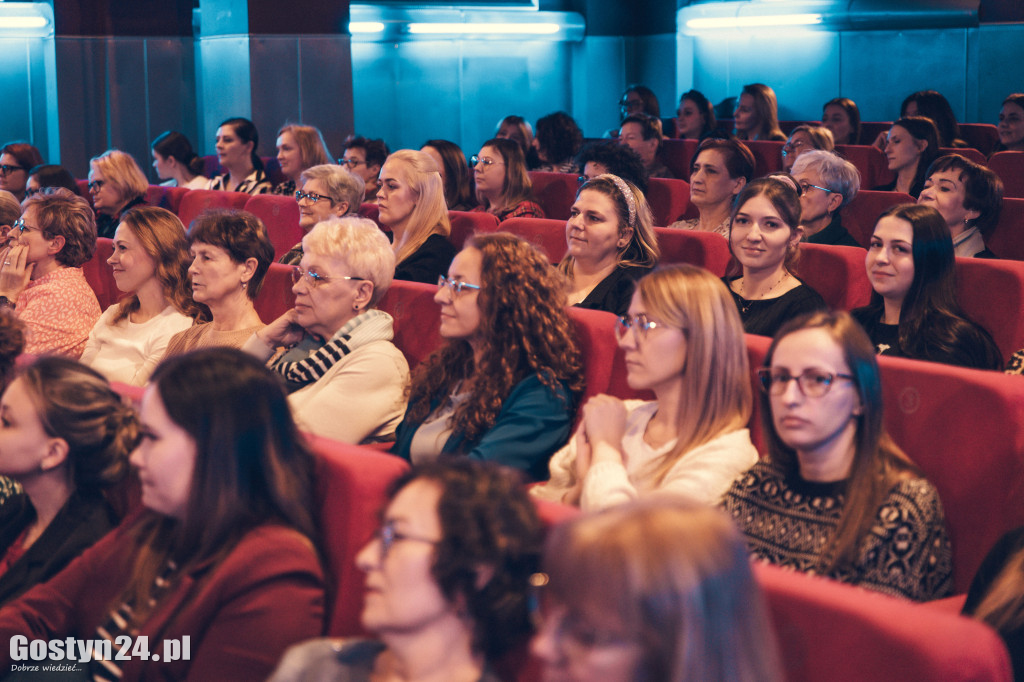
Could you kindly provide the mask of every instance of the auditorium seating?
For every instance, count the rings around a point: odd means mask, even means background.
[[[168,187],[160,185],[149,185],[146,195],[145,200],[148,205],[160,207],[177,214],[182,197],[190,190],[184,188],[176,187]]]
[[[988,248],[1000,258],[1024,261],[1024,198],[1004,198],[998,223],[986,237],[985,241]]]
[[[496,216],[489,213],[481,212],[449,211],[449,219],[451,223],[451,232],[449,240],[457,250],[461,250],[467,238],[475,233],[487,233],[497,231],[501,228]]]
[[[875,225],[880,214],[892,206],[907,203],[916,203],[912,196],[900,192],[861,190],[857,195],[848,205],[841,210],[842,223],[858,243],[867,248]]]
[[[673,229],[665,227],[656,227],[655,231],[661,253],[660,263],[688,263],[703,267],[720,277],[724,275],[731,256],[727,239],[715,233],[693,230]]]
[[[800,243],[800,256],[796,266],[798,276],[822,296],[830,308],[849,310],[867,304],[870,300],[871,286],[866,273],[864,248],[839,246]]]
[[[244,208],[258,217],[264,224],[267,229],[268,236],[274,248],[274,254],[275,260],[280,258],[302,239],[304,233],[299,225],[300,214],[298,204],[293,196],[275,195],[252,195],[246,202]]]
[[[433,300],[437,292],[437,285],[395,280],[378,305],[379,309],[389,313],[394,318],[395,344],[405,357],[411,370],[441,344],[439,331],[440,322],[438,305]]]
[[[208,209],[215,208],[244,209],[246,203],[250,196],[244,193],[212,190],[190,190],[182,197],[177,214],[188,231],[192,222],[199,214]]]
[[[679,179],[657,178],[650,178],[646,198],[649,204],[653,217],[653,225],[667,226],[684,217],[688,212],[690,191],[688,182]]]
[[[690,174],[693,157],[699,144],[699,140],[693,139],[664,139],[657,157],[677,178],[688,181]]]
[[[536,200],[544,210],[546,218],[563,221],[567,220],[579,186],[578,175],[573,174],[536,171],[529,171],[529,175]]]
[[[357,213],[361,217],[367,218],[379,223],[379,208],[375,202],[362,202]]]
[[[860,186],[862,190],[886,184],[892,181],[893,173],[888,169],[886,157],[882,151],[872,145],[837,145],[835,149],[836,153],[850,162],[857,168],[861,175],[861,181]]]
[[[891,121],[870,122],[862,121],[861,126],[861,141],[866,144],[872,144],[880,133],[887,133],[894,123]]]
[[[959,123],[960,137],[970,145],[970,147],[978,151],[986,157],[992,154],[999,142],[998,128],[994,125],[989,123]]]
[[[566,220],[527,218],[511,218],[501,223],[501,230],[510,232],[523,238],[537,246],[540,250],[546,254],[552,263],[558,263],[562,258],[567,250],[566,235]]]
[[[993,336],[1002,353],[1004,361],[1015,351],[1024,347],[1024,274],[1024,262],[1017,261],[964,258],[957,257],[956,261],[957,287],[959,300],[965,312],[971,319],[985,327]]]
[[[749,148],[755,159],[755,168],[754,177],[761,177],[773,172],[782,170],[781,152],[785,142],[764,140],[744,140],[743,144]]]
[[[294,306],[295,296],[292,291],[292,282],[291,275],[293,266],[276,263],[271,264],[265,276],[260,290],[254,302],[255,309],[261,320],[266,324],[276,319]]]
[[[963,148],[941,147],[939,150],[939,156],[943,156],[956,154],[966,158],[969,160],[981,165],[987,165],[987,156],[975,148]]]
[[[117,287],[110,265],[106,262],[113,252],[113,240],[108,238],[98,238],[95,251],[91,259],[82,265],[83,274],[96,296],[102,311],[117,301],[124,295]]]
[[[1010,151],[1002,151],[994,154],[988,159],[988,167],[1001,178],[1004,184],[1004,196],[1014,198],[1024,198],[1024,152]]]

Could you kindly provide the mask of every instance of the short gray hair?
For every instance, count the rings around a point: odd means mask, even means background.
[[[340,165],[328,164],[323,164],[309,167],[299,175],[303,184],[310,180],[317,180],[323,183],[328,196],[336,203],[345,202],[349,204],[348,214],[355,214],[359,209],[365,190],[365,184],[363,180]]]
[[[851,163],[832,152],[820,150],[811,150],[803,153],[796,159],[790,173],[794,175],[807,171],[817,173],[826,187],[842,195],[843,199],[842,206],[848,205],[854,198],[860,189],[861,177],[857,168]]]
[[[346,216],[318,222],[302,240],[303,252],[343,260],[351,270],[350,275],[371,281],[374,287],[369,306],[374,307],[390,286],[393,279],[396,262],[391,243],[374,221],[356,216]]]

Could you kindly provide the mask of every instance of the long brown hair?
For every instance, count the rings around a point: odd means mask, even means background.
[[[1024,550],[1018,550],[1008,561],[974,611],[973,616],[987,623],[996,629],[1002,631],[1019,628],[1024,622]]]
[[[457,385],[465,381],[470,395],[455,407],[451,422],[454,432],[463,434],[467,443],[476,443],[493,425],[504,401],[521,380],[536,374],[543,384],[555,392],[567,387],[574,405],[583,390],[581,355],[566,310],[565,280],[535,246],[512,234],[499,232],[472,236],[465,247],[479,249],[482,255],[482,283],[478,303],[481,312],[480,333],[484,340],[479,365],[475,364],[473,351],[466,339],[451,340],[425,360],[413,375],[407,417],[413,421],[423,421],[431,411],[431,399],[447,400]]]

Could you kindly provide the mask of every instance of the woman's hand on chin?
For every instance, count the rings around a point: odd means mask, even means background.
[[[298,343],[306,333],[305,329],[298,324],[296,310],[290,309],[257,333],[258,338],[269,346],[275,347],[282,346],[291,347]]]
[[[0,253],[0,296],[5,296],[13,303],[29,283],[35,264],[27,262],[28,247],[21,245],[15,245],[3,249]]]

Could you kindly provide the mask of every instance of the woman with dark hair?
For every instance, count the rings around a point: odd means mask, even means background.
[[[274,186],[272,194],[293,196],[301,175],[306,169],[314,166],[332,163],[332,159],[320,130],[313,126],[288,124],[279,129],[276,143],[278,160],[281,172],[287,180]]]
[[[429,155],[435,162],[440,172],[444,190],[444,195],[448,210],[469,211],[475,204],[471,172],[461,148],[453,142],[439,139],[432,139],[425,142],[420,151]]]
[[[148,180],[132,156],[119,150],[112,149],[90,160],[90,169],[88,186],[96,216],[97,237],[112,238],[123,213],[132,208],[145,205],[146,193],[148,189]]]
[[[26,184],[31,169],[45,163],[37,148],[26,142],[9,142],[0,149],[0,190],[5,190],[11,192],[19,202],[25,199],[26,193]]]
[[[504,468],[463,460],[452,460],[416,466],[392,484],[377,534],[357,555],[357,567],[366,573],[367,590],[361,617],[362,626],[380,639],[315,640],[290,649],[270,682],[297,682],[304,680],[434,679],[449,682],[497,682],[491,667],[503,654],[525,640],[530,630],[529,579],[537,567],[542,536],[541,525],[517,474]]]
[[[767,85],[760,83],[744,85],[734,113],[734,133],[739,140],[763,140],[786,141],[786,136],[778,126],[778,108],[777,99],[773,89]]]
[[[690,202],[698,208],[699,218],[681,220],[671,224],[671,228],[712,232],[728,237],[734,199],[754,176],[755,160],[752,153],[743,143],[736,140],[709,138],[701,142],[694,156],[690,178]]]
[[[909,194],[916,199],[920,194],[927,176],[927,170],[939,154],[939,145],[935,126],[931,119],[916,116],[902,118],[892,125],[888,133],[884,146],[889,170],[895,172],[896,178],[890,183],[872,188],[881,191],[896,191]]]
[[[822,118],[822,125],[831,131],[836,145],[857,145],[861,143],[861,119],[859,109],[853,100],[845,97],[833,98],[824,104]]]
[[[181,187],[189,189],[206,189],[210,180],[204,176],[204,161],[194,150],[191,143],[186,136],[175,131],[166,131],[153,140],[151,147],[154,168],[159,179],[168,181],[164,185]]]
[[[525,471],[533,481],[546,478],[549,456],[566,442],[582,383],[582,359],[565,310],[565,281],[536,247],[511,234],[500,232],[473,236],[452,263],[447,277],[440,277],[435,301],[441,308],[440,333],[448,342],[420,365],[414,372],[406,417],[397,430],[393,453],[417,463],[446,455],[463,455],[474,459],[491,460]]]
[[[584,146],[576,158],[576,163],[580,173],[580,184],[604,174],[615,175],[631,183],[646,194],[648,186],[648,174],[641,159],[630,149],[613,140],[603,140],[590,143]]]
[[[26,198],[33,196],[41,190],[48,187],[61,187],[68,190],[76,195],[80,195],[79,187],[73,175],[60,165],[44,165],[32,167],[29,173],[28,181],[26,185]]]
[[[38,583],[51,579],[76,557],[118,524],[118,515],[105,496],[105,492],[122,481],[129,471],[128,456],[138,440],[139,426],[134,412],[98,373],[71,360],[54,356],[43,357],[27,367],[6,389],[0,402],[3,424],[0,430],[0,447],[4,455],[0,463],[0,474],[20,484],[23,493],[4,500],[0,510],[0,604],[10,601]]]
[[[917,203],[930,205],[937,209],[946,222],[953,240],[955,256],[966,257],[995,258],[994,254],[986,248],[983,236],[996,226],[1002,209],[1003,181],[992,171],[958,154],[947,154],[936,159],[927,171],[927,178]]]
[[[157,369],[141,403],[142,439],[130,458],[140,475],[144,508],[83,554],[72,566],[0,610],[0,634],[8,641],[17,634],[33,639],[63,640],[68,637],[101,641],[86,666],[91,679],[141,680],[157,675],[172,679],[265,679],[287,646],[321,633],[325,598],[322,573],[314,543],[313,486],[314,461],[291,418],[285,393],[278,380],[255,359],[233,349],[211,349],[168,360]],[[136,642],[189,639],[190,654],[171,661],[164,651],[155,651],[161,657],[113,657],[125,636]],[[11,652],[5,649],[0,659],[6,669],[11,665]]]
[[[982,369],[1001,369],[1003,363],[999,350],[988,332],[965,316],[957,299],[953,244],[946,222],[936,209],[922,204],[907,204],[890,208],[881,215],[875,227],[865,261],[868,277],[874,289],[870,305],[853,311],[854,318],[863,326],[879,354],[906,357]]]
[[[554,527],[546,540],[542,573],[532,577],[539,588],[540,626],[531,648],[545,665],[545,680],[620,682],[782,682],[783,677],[769,610],[752,572],[741,536],[723,513],[669,495],[578,517]]]
[[[472,157],[470,161],[474,171],[476,197],[479,205],[473,211],[484,211],[494,214],[500,222],[513,217],[526,217],[545,218],[544,210],[533,199],[531,183],[520,146],[512,140],[494,138],[484,143],[478,155]]]
[[[111,380],[141,387],[163,357],[171,337],[192,326],[201,311],[193,301],[188,278],[188,246],[183,225],[174,213],[158,207],[139,207],[126,212],[115,234],[113,254],[107,260],[117,287],[128,296],[107,309],[90,332],[81,361]]]
[[[681,96],[675,121],[675,137],[681,139],[694,139],[703,140],[713,135],[717,126],[714,108],[709,100],[700,92],[696,90],[689,90]]]
[[[501,139],[510,139],[518,143],[523,149],[524,156],[528,158],[533,148],[534,133],[531,124],[521,116],[517,115],[510,115],[503,118],[499,123],[494,134],[494,138]]]
[[[254,302],[275,253],[262,222],[253,214],[243,211],[216,209],[206,211],[192,222],[189,232],[189,251],[193,261],[187,271],[191,282],[193,300],[205,307],[210,315],[203,314],[204,322],[193,326],[173,336],[167,346],[167,357],[200,348],[215,346],[241,347],[253,333],[263,328],[264,324],[255,309]]]
[[[1001,110],[998,117],[998,127],[999,143],[995,151],[1024,151],[1024,94],[1015,93],[1010,95],[1003,101]]]
[[[77,359],[82,353],[89,334],[101,314],[97,299],[81,268],[94,254],[97,238],[93,212],[86,200],[62,188],[47,188],[24,202],[22,216],[12,228],[12,245],[0,252],[0,308],[12,308],[27,328],[26,352],[34,354],[57,353]]]
[[[259,134],[254,124],[246,118],[238,117],[227,119],[221,123],[216,132],[216,151],[219,162],[225,172],[209,180],[208,189],[241,192],[252,195],[268,193],[271,189],[270,182],[266,175],[263,163],[258,153]]]
[[[939,147],[956,147],[961,148],[970,146],[960,138],[959,127],[953,110],[947,99],[940,93],[934,90],[923,90],[908,95],[901,104],[900,118],[920,116],[931,119],[937,128]]]
[[[641,84],[630,84],[624,92],[619,102],[620,110],[620,120],[634,114],[644,114],[660,119],[660,105],[656,95],[650,88]]]
[[[657,265],[660,254],[650,209],[642,192],[634,185],[614,175],[602,175],[585,183],[578,192],[566,225],[567,252],[557,267],[569,280],[568,300],[571,305],[623,315],[629,306],[636,280],[646,274]]]
[[[735,481],[722,504],[746,535],[752,555],[768,562],[898,596],[921,601],[947,596],[952,586],[952,559],[938,492],[885,432],[879,367],[869,339],[848,313],[822,311],[790,321],[775,336],[759,372],[762,390],[761,401],[762,427],[768,443],[768,455]]]
[[[349,136],[344,143],[343,157],[338,160],[339,164],[346,167],[349,171],[363,179],[365,192],[362,202],[373,202],[380,187],[379,175],[386,160],[390,154],[387,144],[381,139],[369,139],[362,136]]]
[[[568,173],[576,172],[574,158],[583,143],[583,134],[574,119],[564,112],[560,111],[539,118],[535,126],[536,134],[533,140],[533,147],[541,164],[532,170]]]
[[[729,240],[734,259],[730,267],[730,272],[739,274],[724,278],[737,307],[746,333],[773,336],[786,321],[808,312],[825,308],[826,304],[820,295],[797,277],[794,267],[799,255],[798,247],[802,234],[800,226],[801,208],[799,197],[799,184],[788,174],[780,174],[754,180],[745,186],[736,199],[731,220]]]

